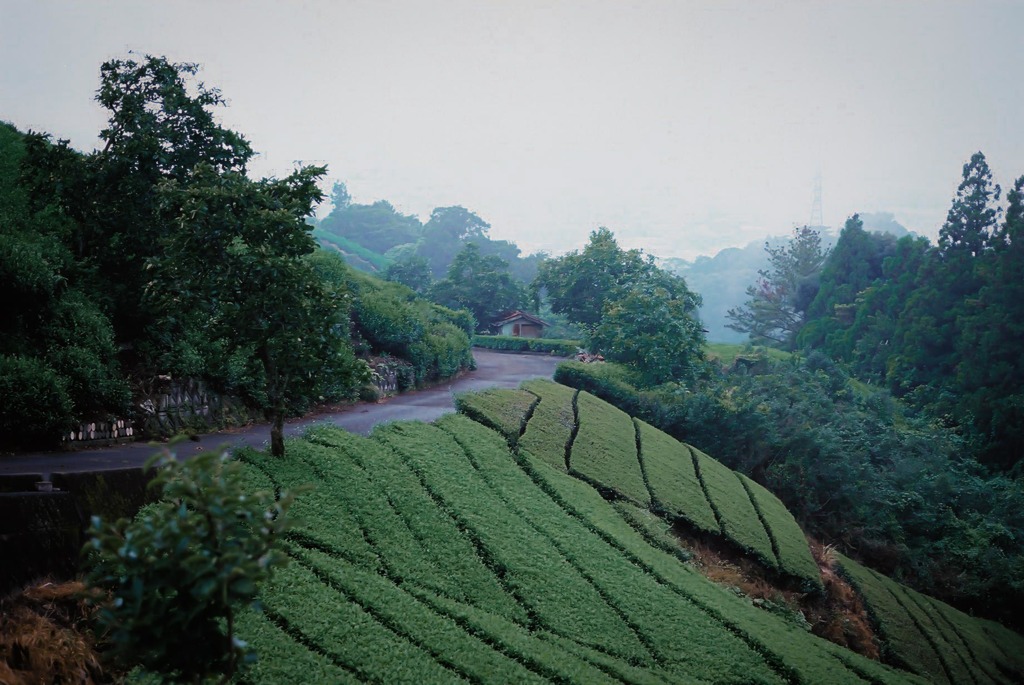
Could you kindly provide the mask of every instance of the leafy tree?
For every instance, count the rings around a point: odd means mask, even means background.
[[[697,372],[697,362],[703,358],[704,332],[694,314],[700,299],[687,289],[681,278],[665,274],[662,284],[654,280],[645,281],[623,291],[620,296],[608,301],[601,321],[589,338],[590,345],[601,352],[608,359],[629,365],[636,369],[645,383],[652,386],[671,381],[692,380]],[[675,280],[674,287],[665,287],[668,280]]]
[[[162,242],[162,256],[149,261],[154,276],[148,290],[151,301],[158,305],[170,336],[186,311],[191,316],[185,324],[201,331],[207,339],[221,343],[230,357],[240,354],[247,359],[257,384],[247,389],[250,400],[264,407],[271,421],[271,452],[276,456],[283,455],[283,420],[291,404],[310,395],[322,378],[343,379],[350,388],[358,386],[362,367],[354,361],[338,293],[327,288],[304,258],[316,249],[305,220],[321,197],[317,182],[325,170],[321,167],[303,167],[284,179],[255,182],[236,172],[221,173],[209,165],[198,165],[187,184],[169,180],[159,188],[166,216],[173,217],[177,229]]]
[[[333,198],[334,209],[318,224],[321,229],[330,233],[347,238],[372,251],[382,254],[397,246],[415,242],[422,236],[423,226],[415,216],[401,214],[387,201],[381,200],[371,204],[353,204],[343,183],[335,184]]]
[[[432,277],[429,264],[425,258],[414,254],[404,259],[392,263],[383,274],[385,279],[403,284],[422,295],[426,293],[432,284]]]
[[[424,233],[429,238],[436,238],[443,237],[461,241],[486,238],[491,225],[474,213],[460,206],[434,208],[432,212],[430,219],[424,227]]]
[[[508,263],[494,255],[482,256],[478,245],[470,241],[456,256],[449,267],[447,277],[435,283],[430,290],[430,298],[445,306],[455,309],[465,309],[471,312],[477,323],[477,331],[487,330],[495,319],[502,313],[523,307],[527,299],[526,289],[512,277],[508,270]]]
[[[559,258],[545,261],[540,265],[533,287],[536,291],[544,290],[553,312],[567,315],[569,320],[591,330],[601,322],[607,300],[615,297],[618,290],[638,282],[656,269],[650,260],[645,260],[639,250],[622,250],[609,229],[602,227],[590,234],[590,240],[582,251],[573,251]]]
[[[158,471],[150,486],[160,491],[159,501],[142,509],[132,522],[124,519],[110,525],[94,516],[86,549],[92,564],[87,580],[91,588],[100,589],[98,619],[116,654],[129,666],[138,665],[176,680],[198,682],[210,675],[221,675],[220,682],[227,683],[256,655],[235,633],[235,619],[239,610],[255,602],[258,584],[287,559],[276,544],[287,525],[286,514],[296,493],[251,492],[243,486],[242,464],[210,450],[179,461],[167,450],[147,463]]]
[[[444,277],[450,264],[468,242],[484,243],[488,240],[487,235],[491,225],[474,213],[460,206],[434,208],[428,221],[423,228],[423,239],[417,247],[417,254],[427,259],[434,277],[439,279]]]
[[[551,310],[587,331],[587,344],[607,357],[629,364],[639,370],[647,383],[655,384],[692,378],[697,361],[702,359],[704,332],[695,316],[701,299],[688,289],[684,280],[656,267],[650,258],[645,259],[639,250],[622,250],[609,229],[603,227],[591,233],[589,244],[581,251],[573,251],[559,258],[542,262],[533,285],[535,292],[546,291]]]
[[[973,420],[973,432],[977,437],[983,461],[1005,468],[1013,466],[1024,452],[1024,360],[1020,352],[1020,340],[1024,339],[1024,176],[1017,179],[1009,193],[1005,221],[991,239],[992,253],[986,264],[986,282],[974,300],[969,301],[962,322],[962,334],[957,342],[958,363],[956,381],[963,395],[962,408]]]
[[[818,286],[817,278],[827,255],[827,250],[822,250],[820,234],[811,227],[794,228],[793,236],[787,245],[774,247],[766,243],[765,250],[769,257],[770,269],[760,270],[758,282],[747,289],[748,300],[742,307],[729,310],[727,317],[732,321],[728,327],[739,332],[748,333],[753,342],[792,348],[804,322],[807,310],[816,295]]]
[[[828,253],[821,271],[817,293],[807,310],[807,320],[797,339],[798,345],[826,349],[832,356],[849,360],[852,342],[844,333],[853,322],[858,297],[882,276],[884,259],[895,252],[896,238],[891,235],[867,232],[864,228],[859,215],[855,214],[847,220],[833,249]]]
[[[101,84],[95,99],[110,113],[107,125],[101,132],[104,148],[85,157],[71,150],[65,140],[52,145],[45,136],[32,136],[28,142],[26,180],[35,209],[53,203],[76,223],[72,247],[76,258],[90,264],[103,292],[110,298],[109,307],[117,341],[133,349],[147,333],[153,317],[141,299],[148,276],[144,270],[147,260],[157,255],[164,235],[171,229],[157,209],[157,186],[167,180],[186,183],[194,167],[201,162],[220,172],[243,173],[254,151],[244,137],[218,124],[212,110],[225,103],[219,91],[196,82],[197,64],[169,62],[165,57],[146,56],[141,59],[114,59],[101,65]]]
[[[1001,192],[1000,185],[992,183],[992,174],[982,153],[977,151],[963,167],[962,179],[944,225],[940,228],[938,246],[943,253],[977,257],[991,244],[999,213],[995,205],[999,200]]]
[[[19,181],[19,166],[26,154],[25,136],[9,125],[0,125],[0,301],[4,302],[5,314],[0,321],[0,355],[6,355],[4,365],[12,374],[5,379],[5,401],[0,404],[0,425],[5,426],[0,441],[9,446],[34,447],[55,445],[74,422],[128,411],[130,390],[117,362],[117,348],[109,319],[100,309],[90,270],[76,261],[66,241],[73,232],[69,220],[53,204],[34,208]],[[38,403],[38,410],[29,410],[27,404]]]

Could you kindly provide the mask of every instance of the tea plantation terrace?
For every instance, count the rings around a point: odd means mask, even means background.
[[[547,381],[529,381],[517,389],[494,390],[458,397],[459,411],[430,424],[411,422],[384,425],[365,438],[332,427],[315,427],[289,443],[285,460],[249,449],[238,452],[249,488],[278,490],[315,482],[291,509],[298,522],[284,542],[291,560],[260,592],[264,610],[245,614],[241,631],[261,656],[245,679],[252,682],[501,683],[831,683],[1020,682],[1024,673],[1024,640],[1010,631],[970,618],[932,600],[896,594],[877,574],[842,560],[877,615],[884,637],[896,650],[890,667],[817,637],[792,621],[758,608],[748,599],[710,582],[681,560],[664,521],[675,520],[721,540],[811,593],[822,582],[801,530],[776,497],[706,456],[585,393]],[[922,645],[943,657],[919,655]]]

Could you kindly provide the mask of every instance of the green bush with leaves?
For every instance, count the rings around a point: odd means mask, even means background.
[[[255,659],[247,644],[238,638],[235,620],[238,612],[255,600],[258,586],[284,558],[276,546],[287,524],[286,514],[294,496],[284,491],[277,500],[271,491],[250,491],[243,486],[242,465],[225,454],[206,450],[180,462],[166,449],[146,464],[157,471],[151,485],[162,493],[158,501],[142,509],[133,521],[123,519],[109,525],[94,516],[85,550],[92,564],[87,584],[101,591],[98,621],[115,654],[126,662],[175,679],[196,681],[219,673],[225,683],[241,668]]]
[[[309,258],[316,273],[330,285],[346,292],[351,299],[351,328],[357,351],[363,354],[390,355],[410,362],[413,366],[413,380],[417,385],[449,377],[462,370],[474,367],[469,337],[475,325],[471,314],[463,310],[454,310],[429,302],[404,285],[379,279],[348,267],[339,255],[320,249]]]
[[[480,392],[467,393],[456,396],[455,403],[457,411],[501,433],[510,444],[516,444],[521,433],[526,427],[526,419],[532,407],[539,401],[536,396],[522,389],[493,388]]]
[[[535,380],[522,383],[521,388],[536,396],[539,400],[518,443],[520,448],[561,471],[567,471],[566,454],[567,447],[576,427],[575,401],[577,390],[544,380]]]
[[[502,351],[508,351],[549,353],[553,355],[570,356],[577,353],[581,347],[581,342],[577,340],[571,340],[536,338],[529,338],[494,335],[475,335],[473,339],[473,346]]]
[[[636,503],[646,506],[650,503],[650,495],[642,475],[638,455],[635,428],[632,420],[626,413],[588,393],[582,392],[577,396],[578,431],[571,448],[570,463],[570,472],[579,475],[603,489],[612,490]]]
[[[44,362],[36,358],[17,355],[0,355],[0,395],[3,399],[0,415],[0,436],[16,436],[22,447],[50,444],[73,423],[72,405],[67,388],[67,381]]]

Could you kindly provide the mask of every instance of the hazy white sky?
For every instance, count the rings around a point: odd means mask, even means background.
[[[934,238],[942,223],[967,158],[980,148],[1004,187],[1024,172],[1024,90],[1019,79],[1024,59],[1024,2],[964,1],[797,2],[510,0],[227,2],[61,2],[0,0],[0,119],[69,139],[81,150],[93,150],[106,117],[93,99],[102,61],[134,51],[203,64],[202,80],[220,88],[231,104],[220,113],[225,124],[245,134],[261,154],[251,168],[256,175],[286,175],[296,159],[328,164],[330,180],[344,180],[357,203],[388,199],[401,211],[426,218],[435,206],[462,204],[492,223],[491,237],[514,240],[524,249],[558,253],[581,245],[598,225],[609,226],[624,244],[664,257],[709,254],[809,222],[815,173],[822,172],[824,223],[837,227],[854,211],[890,211],[910,229]]]

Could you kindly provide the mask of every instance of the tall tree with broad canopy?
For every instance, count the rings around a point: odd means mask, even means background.
[[[695,316],[701,298],[687,288],[684,279],[658,268],[651,257],[645,258],[639,250],[622,250],[609,229],[603,227],[591,233],[589,244],[581,251],[573,251],[559,258],[543,261],[533,285],[536,294],[545,292],[553,312],[564,315],[587,331],[587,342],[592,351],[599,351],[609,359],[631,365],[638,370],[647,383],[655,385],[674,380],[692,379],[698,362],[703,356],[704,331]]]
[[[448,267],[465,244],[472,241],[480,242],[487,241],[491,225],[473,212],[461,206],[437,207],[432,211],[430,219],[423,227],[423,238],[417,246],[417,254],[427,259],[434,277],[439,279],[444,277]]]
[[[682,278],[663,272],[663,277],[646,279],[621,290],[617,297],[607,301],[602,319],[589,338],[590,345],[601,351],[606,358],[633,366],[646,384],[653,386],[672,381],[691,381],[697,374],[699,361],[703,359],[704,332],[695,315],[700,302],[699,297],[687,289]]]
[[[481,255],[479,246],[474,242],[469,242],[456,256],[449,267],[446,278],[436,282],[430,289],[430,297],[436,302],[452,309],[466,309],[472,313],[479,331],[487,330],[500,314],[523,307],[528,299],[526,288],[510,275],[508,262],[494,255]]]
[[[600,323],[608,299],[616,294],[618,290],[642,279],[656,268],[650,260],[645,260],[640,250],[624,250],[620,248],[612,232],[607,228],[601,227],[591,233],[589,241],[582,251],[572,251],[559,258],[546,260],[539,267],[533,286],[536,291],[545,291],[553,312],[566,315],[570,321],[591,330]]]
[[[804,323],[807,310],[817,293],[818,276],[829,251],[822,248],[820,234],[810,226],[794,228],[793,236],[787,244],[773,248],[766,242],[765,249],[769,257],[770,269],[760,270],[757,283],[747,289],[748,300],[743,306],[729,310],[727,316],[732,322],[727,327],[742,333],[748,333],[753,342],[791,348]]]
[[[284,179],[253,181],[238,172],[221,173],[211,165],[199,164],[186,184],[172,179],[159,186],[162,208],[176,229],[163,240],[161,254],[148,262],[153,276],[147,291],[166,317],[179,317],[182,311],[193,314],[189,324],[223,347],[228,358],[247,358],[256,381],[254,400],[263,407],[271,421],[271,452],[276,456],[284,455],[283,422],[291,401],[308,395],[324,379],[347,378],[353,388],[361,381],[362,365],[355,360],[349,341],[349,331],[338,295],[327,287],[305,258],[317,248],[305,220],[322,197],[317,182],[325,172],[325,167],[302,167]]]
[[[143,351],[154,347],[147,341],[153,322],[151,309],[141,300],[147,280],[146,261],[157,255],[164,237],[172,229],[157,208],[157,186],[170,179],[186,184],[195,166],[202,162],[218,172],[243,173],[254,152],[245,137],[218,124],[213,109],[225,103],[220,91],[196,81],[199,66],[147,55],[141,58],[116,59],[103,63],[96,101],[109,112],[108,125],[101,131],[102,149],[85,156],[73,151],[65,140],[52,145],[46,136],[32,135],[27,142],[25,182],[35,209],[54,203],[76,223],[72,245],[76,258],[91,268],[99,288],[110,299],[105,304],[114,325],[116,340],[128,353],[130,365],[150,372],[165,372]]]

